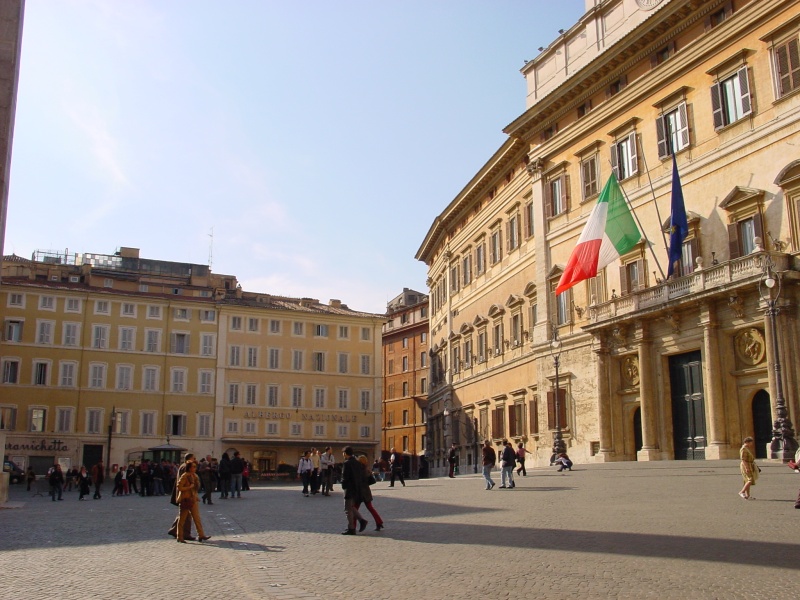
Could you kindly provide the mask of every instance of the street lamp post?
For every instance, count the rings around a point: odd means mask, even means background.
[[[108,446],[107,451],[106,474],[107,479],[110,475],[111,463],[111,449],[113,430],[114,422],[116,418],[116,412],[115,407],[112,407],[112,410],[108,427]]]
[[[553,438],[553,446],[552,450],[551,465],[558,454],[566,452],[566,445],[562,437],[560,418],[560,397],[559,378],[560,358],[562,350],[562,343],[558,335],[557,329],[554,325],[552,336],[550,343],[550,353],[553,360],[555,371],[554,409],[555,415],[555,430]]]
[[[798,446],[783,394],[782,371],[780,357],[780,346],[778,340],[778,330],[776,318],[781,309],[776,305],[781,292],[781,273],[775,271],[773,263],[769,255],[765,254],[762,263],[763,275],[759,283],[759,294],[766,306],[765,314],[768,318],[771,332],[771,350],[773,361],[775,388],[775,400],[776,418],[773,425],[773,435],[770,445],[770,457],[787,462],[793,458]]]

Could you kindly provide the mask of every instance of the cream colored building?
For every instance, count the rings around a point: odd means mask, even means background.
[[[207,266],[139,258],[138,249],[122,248],[116,255],[35,253],[34,260],[5,257],[0,295],[4,337],[0,349],[0,429],[7,434],[6,453],[21,465],[32,464],[40,472],[57,460],[66,466],[88,464],[109,456],[111,464],[123,464],[166,444],[202,455],[237,450],[259,470],[275,471],[281,463],[294,464],[304,448],[351,445],[373,454],[379,443],[382,370],[380,344],[382,316],[354,311],[335,299],[326,305],[312,299],[295,299],[242,291],[234,277],[212,274]]]
[[[793,424],[798,418],[797,255],[800,249],[800,156],[793,150],[800,142],[800,1],[587,0],[585,15],[521,70],[527,81],[527,110],[507,127],[508,140],[434,221],[416,256],[429,266],[432,346],[436,354],[430,395],[429,450],[441,468],[452,418],[477,418],[481,437],[525,443],[537,465],[549,463],[556,421],[555,370],[550,343],[555,329],[562,343],[558,389],[559,420],[570,456],[578,462],[628,460],[713,459],[736,457],[743,437],[755,435],[759,454],[767,455],[780,391]],[[591,279],[556,297],[554,290],[611,170],[615,172],[647,240]],[[680,172],[689,225],[677,276],[666,281],[673,153]],[[766,313],[768,290],[761,283],[769,260],[780,277],[776,339]]]

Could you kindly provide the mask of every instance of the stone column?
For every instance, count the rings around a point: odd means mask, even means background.
[[[614,455],[612,423],[611,396],[609,386],[610,375],[609,368],[610,361],[608,348],[602,335],[596,338],[597,345],[594,351],[597,357],[596,377],[598,405],[598,426],[600,446],[600,451],[596,458],[597,462],[608,462],[612,460]]]
[[[706,417],[708,425],[708,444],[706,450],[706,459],[722,459],[729,458],[730,446],[728,442],[724,397],[721,385],[722,372],[719,348],[718,333],[718,325],[714,306],[709,303],[705,303],[701,306],[700,317],[700,322],[703,327],[703,381]]]
[[[656,385],[652,361],[652,343],[646,323],[638,322],[637,329],[639,364],[639,392],[642,421],[642,434],[643,446],[636,456],[639,461],[660,460],[660,454],[658,446]]]

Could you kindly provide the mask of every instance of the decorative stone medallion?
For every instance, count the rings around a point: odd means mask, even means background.
[[[763,332],[756,328],[750,328],[739,331],[734,338],[734,344],[736,355],[741,362],[746,365],[756,365],[762,362],[765,357],[765,342]]]

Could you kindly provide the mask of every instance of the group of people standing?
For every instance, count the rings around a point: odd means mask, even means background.
[[[303,484],[302,492],[303,496],[315,495],[321,491],[323,496],[329,496],[333,486],[335,475],[335,466],[336,462],[330,447],[326,447],[322,454],[315,448],[305,451],[299,461],[297,471]]]
[[[101,486],[104,481],[104,470],[103,461],[101,460],[93,466],[90,474],[84,465],[80,469],[72,468],[65,473],[60,464],[56,463],[47,472],[46,477],[49,487],[49,491],[52,501],[62,501],[64,491],[71,491],[74,484],[79,492],[79,500],[83,501],[90,492],[91,486],[94,482],[95,489],[93,499],[101,499]],[[32,467],[28,467],[26,478],[29,492],[32,483],[37,479]]]

